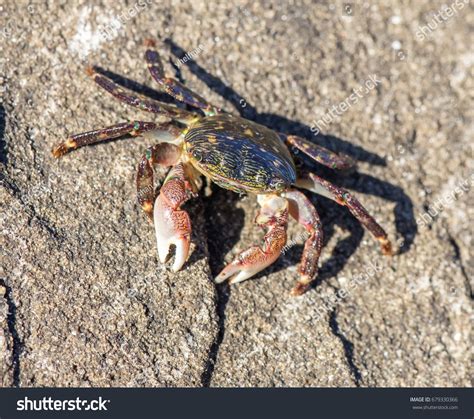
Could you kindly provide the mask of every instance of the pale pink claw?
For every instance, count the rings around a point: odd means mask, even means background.
[[[155,202],[154,211],[154,220],[159,258],[162,263],[166,262],[171,244],[176,246],[175,257],[172,269],[175,272],[179,271],[186,261],[189,251],[190,244],[191,224],[188,214],[184,211],[179,210],[175,210],[168,205],[160,193]]]
[[[171,269],[175,272],[180,270],[186,261],[189,253],[191,232],[191,222],[189,216],[186,211],[179,209],[180,205],[187,199],[186,187],[184,182],[178,176],[183,174],[179,166],[175,166],[165,182],[155,202],[153,213],[159,258],[162,263],[166,262],[171,244],[176,246],[174,262]]]
[[[245,280],[253,276],[275,262],[286,242],[286,230],[288,215],[288,205],[286,199],[271,195],[267,196],[260,195],[258,198],[259,202],[262,207],[259,214],[256,219],[256,223],[268,229],[264,239],[265,243],[263,247],[254,246],[240,253],[237,258],[220,272],[215,279],[215,283],[220,283],[231,277],[229,283],[234,284]]]
[[[230,284],[234,284],[250,278],[273,263],[279,256],[280,252],[278,251],[267,254],[258,247],[253,247],[241,253],[233,262],[228,265],[219,273],[215,279],[215,283],[220,283],[233,276],[229,282]]]

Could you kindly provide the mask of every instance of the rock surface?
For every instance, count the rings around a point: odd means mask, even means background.
[[[81,1],[21,4],[8,0],[2,3],[0,17],[0,153],[1,159],[0,386],[469,386],[470,382],[473,245],[473,162],[472,155],[474,75],[472,45],[473,7],[467,5],[422,37],[419,31],[443,5],[423,0],[404,8],[400,2],[356,2],[349,11],[341,4],[315,4],[311,1],[252,2],[238,6],[221,2],[172,1],[128,3]],[[135,166],[149,141],[145,139],[122,140],[79,150],[55,161],[50,148],[67,135],[132,119],[153,120],[154,116],[124,106],[99,89],[85,76],[84,67],[92,62],[114,73],[118,81],[143,93],[158,97],[142,59],[144,38],[170,39],[161,48],[169,73],[177,72],[187,85],[217,105],[277,130],[302,135],[358,159],[358,172],[347,176],[323,171],[328,178],[354,191],[402,250],[393,259],[382,258],[377,245],[347,211],[324,198],[312,196],[323,220],[326,240],[316,287],[299,299],[287,295],[297,277],[296,269],[302,248],[302,230],[292,222],[289,233],[296,244],[257,278],[232,287],[215,287],[211,279],[235,254],[263,237],[252,223],[257,207],[254,197],[242,197],[216,187],[187,206],[194,225],[192,254],[184,269],[176,275],[157,261],[153,230],[135,203]],[[336,117],[328,117],[331,108],[342,103],[370,77],[377,82]],[[195,60],[177,60],[186,53]],[[313,136],[314,126],[318,123],[321,133]]]

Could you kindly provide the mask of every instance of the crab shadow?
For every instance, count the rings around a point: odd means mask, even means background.
[[[314,135],[309,126],[277,114],[259,113],[251,103],[221,80],[209,73],[194,61],[190,60],[183,64],[211,89],[233,105],[241,116],[283,133],[299,135],[331,150],[344,153],[356,160],[379,166],[386,166],[386,160],[378,155],[348,141],[332,135]],[[399,249],[399,254],[407,252],[413,243],[417,228],[412,201],[401,187],[366,174],[357,172],[352,173],[348,176],[341,176],[315,163],[304,160],[307,167],[321,174],[329,180],[341,186],[359,193],[370,194],[388,201],[394,203],[395,226],[402,243]],[[337,224],[344,230],[348,231],[350,235],[337,243],[329,260],[321,267],[316,285],[340,272],[362,241],[364,230],[357,220],[348,215],[347,209],[324,197],[311,195],[310,198],[317,206],[324,224],[325,242],[329,241],[334,232],[334,228]],[[218,191],[211,204],[213,208],[223,208],[216,205],[225,205],[226,217],[214,217],[210,223],[213,244],[210,249],[213,259],[211,269],[216,274],[223,266],[224,257],[241,237],[234,232],[243,226],[244,220],[242,210],[235,208],[236,194],[228,191]],[[290,264],[298,263],[302,249],[302,245],[295,245],[275,264],[265,272],[283,269]],[[183,58],[187,52],[171,40],[167,38],[166,43],[175,57]],[[180,69],[170,60],[175,68],[177,77],[184,81]],[[229,219],[233,222],[232,234],[225,234],[229,229]]]

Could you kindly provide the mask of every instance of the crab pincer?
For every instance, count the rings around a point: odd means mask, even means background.
[[[172,168],[165,181],[155,202],[153,214],[159,258],[162,263],[166,262],[171,245],[176,246],[174,262],[171,269],[175,272],[179,271],[187,259],[190,245],[191,229],[191,223],[190,218],[187,212],[180,209],[180,206],[190,198],[192,194],[184,177],[184,169],[181,163]]]
[[[224,268],[215,279],[215,282],[220,283],[231,277],[229,282],[232,284],[243,281],[253,276],[273,263],[280,255],[282,249],[285,245],[287,237],[286,231],[288,220],[288,205],[287,200],[275,195],[258,195],[258,201],[262,208],[255,220],[256,224],[268,229],[264,239],[265,243],[263,247],[254,246],[240,253],[235,260]]]

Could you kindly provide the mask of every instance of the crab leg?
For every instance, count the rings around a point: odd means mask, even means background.
[[[282,194],[289,201],[289,212],[292,217],[307,230],[309,236],[306,240],[301,261],[299,268],[300,278],[290,293],[295,296],[304,294],[309,288],[312,281],[314,280],[318,270],[318,263],[323,243],[323,231],[319,216],[315,208],[306,196],[300,191],[293,190]]]
[[[392,245],[385,231],[368,212],[356,198],[343,188],[339,187],[312,173],[308,173],[308,178],[298,179],[296,185],[300,187],[304,188],[333,200],[340,205],[346,206],[349,210],[371,233],[380,243],[381,247],[382,253],[386,255],[393,255]]]
[[[134,137],[138,136],[148,131],[154,130],[158,128],[158,125],[152,122],[133,121],[129,122],[121,123],[108,127],[73,135],[63,142],[55,146],[52,151],[54,157],[58,158],[71,151],[83,146],[105,141],[111,139],[115,139],[124,136],[128,134]]]
[[[287,135],[279,133],[280,137],[285,141],[287,145],[301,151],[308,156],[317,162],[329,168],[340,170],[346,170],[354,167],[355,163],[349,156],[337,154],[323,147],[313,143],[303,138],[293,135]]]
[[[170,246],[176,245],[175,259],[172,268],[175,272],[181,269],[187,258],[189,251],[191,232],[191,222],[188,213],[180,208],[194,193],[192,185],[186,178],[185,171],[185,167],[183,163],[177,163],[170,171],[165,181],[155,202],[153,213],[159,258],[162,263],[166,262]]]
[[[153,202],[155,197],[154,176],[154,165],[160,165],[164,167],[170,167],[177,163],[181,155],[181,151],[179,147],[170,143],[164,142],[148,148],[142,157],[138,166],[136,182],[137,186],[137,198],[140,205],[151,221],[153,221]]]
[[[119,100],[125,103],[138,108],[142,110],[162,115],[185,123],[191,121],[197,117],[198,115],[192,112],[187,111],[178,107],[151,99],[126,90],[101,73],[97,72],[94,67],[89,67],[87,70],[88,75],[100,86]]]
[[[261,206],[261,210],[255,220],[257,224],[268,229],[264,239],[265,243],[263,247],[254,246],[240,253],[235,260],[224,268],[215,279],[215,282],[220,283],[233,276],[230,282],[232,284],[246,280],[270,265],[278,258],[287,240],[288,204],[287,200],[275,195],[258,195],[258,201]]]
[[[210,104],[203,98],[173,78],[165,76],[160,58],[158,52],[154,49],[155,45],[154,40],[147,40],[146,45],[148,48],[145,53],[145,58],[150,72],[154,80],[158,82],[165,92],[177,100],[185,103],[191,106],[202,109],[206,115],[215,114],[219,112],[219,109]]]

